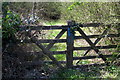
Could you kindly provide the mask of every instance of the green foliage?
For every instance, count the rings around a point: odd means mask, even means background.
[[[98,67],[92,66],[88,67],[90,68],[85,67],[81,68],[83,67],[76,69],[62,69],[61,71],[61,69],[57,71],[52,74],[50,74],[50,79],[53,80],[62,80],[60,79],[65,80],[78,80],[87,79],[94,80],[98,80],[98,78],[105,78],[107,80],[111,79],[109,78],[114,78],[114,79],[119,77],[120,74],[119,67],[111,65],[112,66],[108,66],[103,68],[96,66]],[[81,70],[82,68],[82,72]]]
[[[63,70],[59,70],[55,73],[50,75],[50,79],[53,80],[59,80],[57,79],[62,80],[60,79],[65,80],[77,80],[82,79],[93,78],[91,79],[97,78],[96,74],[97,76],[97,72],[95,75],[94,72],[85,72],[87,71],[83,72],[79,71],[80,70],[72,69],[61,69]]]
[[[60,19],[61,15],[61,11],[60,11],[59,7],[61,3],[53,2],[12,2],[9,6],[10,10],[14,11],[21,14],[21,17],[22,15],[25,19],[26,18],[30,15],[27,14],[32,14],[33,11],[35,15],[36,16],[43,20],[55,20],[55,21],[59,19]]]
[[[80,75],[76,75],[79,74],[79,71],[78,71],[71,69],[64,69],[62,70],[58,70],[56,74],[53,74],[49,77],[53,80],[61,79],[66,80],[72,80],[76,78],[79,78]],[[81,75],[82,75],[82,74],[81,73]]]
[[[78,5],[84,5],[84,3],[82,2],[76,2],[74,3],[68,7],[68,10],[72,10]]]
[[[60,3],[53,2],[51,3],[48,2],[46,3],[39,4],[42,5],[43,10],[44,9],[42,12],[38,12],[43,15],[43,17],[42,15],[43,19],[51,20],[55,20],[55,21],[60,19],[61,15],[61,12],[59,8],[60,4]]]
[[[13,11],[8,10],[6,15],[2,18],[2,28],[3,38],[9,39],[7,38],[13,37],[18,30],[18,27],[21,23],[20,16],[18,14],[11,12]]]
[[[116,80],[120,78],[118,78],[120,74],[120,68],[119,67],[114,65],[109,65],[111,66],[107,66],[105,69],[101,70],[105,72],[104,75],[101,75],[103,79],[104,78],[115,78]]]
[[[118,2],[111,3],[107,2],[109,3],[101,2],[85,2],[79,3],[81,2],[76,2],[74,3],[62,3],[63,6],[61,6],[62,18],[66,20],[74,20],[81,23],[91,23],[89,22],[98,23],[96,22],[101,23],[115,23],[119,22],[119,19],[115,16],[120,14],[118,14],[119,9],[120,11],[119,4]],[[115,17],[112,17],[113,16]]]
[[[117,67],[114,65],[110,65],[112,66],[107,66],[106,70],[107,70],[112,73],[116,72],[117,71],[118,71]]]

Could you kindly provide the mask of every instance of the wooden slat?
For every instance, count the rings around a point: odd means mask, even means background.
[[[68,41],[65,39],[42,39],[37,42],[42,43],[63,43]]]
[[[115,23],[107,24],[106,25],[103,23],[86,23],[84,24],[79,24],[79,27],[99,27],[100,25],[105,26],[113,26],[113,24],[115,24],[117,27],[118,25],[119,27],[120,23]]]
[[[109,34],[107,35],[101,37],[120,37],[120,34]],[[87,35],[88,38],[99,38],[101,36],[99,35]],[[83,39],[83,37],[81,36],[75,36],[75,39]]]
[[[36,26],[38,25],[34,26],[26,26],[23,25],[19,26],[20,30],[26,30],[30,28],[32,30],[47,30],[60,29],[67,29],[69,27],[67,25],[57,26],[59,25],[53,26]]]
[[[53,56],[55,54],[66,54],[67,51],[52,51]]]
[[[82,24],[78,25],[81,27],[100,27],[98,26],[103,25],[103,23],[88,23],[84,24],[80,25]]]
[[[100,66],[98,67],[102,66],[106,66],[106,64],[105,63],[101,63],[99,64],[90,64],[78,65],[72,67],[77,68],[84,68],[91,67],[96,66],[94,67]]]
[[[47,63],[54,64],[52,61],[44,61],[44,63]],[[57,61],[60,63],[65,64],[67,62],[65,61]]]
[[[51,51],[50,50],[51,54],[55,55],[56,54],[66,54],[66,51]],[[29,54],[35,54],[40,55],[38,54],[43,54],[43,52],[41,51],[39,52],[26,52]]]
[[[73,57],[74,60],[87,59],[91,59],[98,58],[102,58],[99,56],[85,56],[81,57]],[[112,57],[114,55],[102,55],[105,57]]]
[[[41,39],[43,40],[38,40],[42,43],[50,43],[48,47],[47,46],[48,49],[52,47],[54,44],[52,43],[60,43],[68,41],[65,39],[43,39],[45,40]],[[102,36],[105,37],[120,37],[120,34],[109,34],[106,36]],[[91,38],[99,38],[100,35],[89,35],[86,37]],[[81,36],[75,36],[75,39],[85,39]],[[22,42],[27,43],[32,43],[31,40],[25,40]],[[20,40],[18,40],[15,42],[19,43],[22,41]]]
[[[43,39],[45,40],[41,39],[43,40],[38,40],[42,43],[50,43],[48,47],[49,48],[50,46],[50,49],[53,45],[53,43],[60,43],[68,41],[65,39],[58,39],[58,37],[54,39]],[[102,36],[105,37],[120,37],[120,34],[109,34],[106,36]],[[91,38],[99,38],[100,35],[89,35],[86,37]],[[73,38],[78,39],[85,39],[81,36],[76,36]],[[27,43],[31,43],[31,40],[25,40],[22,42]],[[22,40],[17,40],[16,42],[20,43],[21,41]],[[60,34],[60,36],[61,36],[61,35]]]
[[[30,41],[32,40],[16,40],[16,43],[34,43]]]
[[[55,39],[59,39],[66,31],[67,30],[61,30],[61,31],[55,38]],[[49,50],[55,43],[50,43],[46,48]]]
[[[30,26],[27,26],[27,25],[21,25],[19,26],[20,30],[32,29],[31,30],[53,30],[53,29],[67,29],[69,26],[68,25],[55,25],[55,26],[37,26],[37,25],[33,26],[31,24]],[[86,23],[86,24],[78,24],[79,25],[79,27],[99,27],[100,25],[103,25],[104,26],[103,23]],[[109,26],[108,24],[107,26]],[[105,26],[106,26],[106,25]]]
[[[40,65],[41,67],[44,63],[55,64],[51,61],[29,61],[20,63],[21,65],[30,66],[36,66],[34,65],[39,66]],[[67,62],[65,61],[58,61],[59,63],[64,64]]]
[[[59,26],[61,25],[49,26],[39,26],[35,25],[35,26],[30,25],[32,26],[21,25],[19,26],[20,30],[25,30],[30,28],[32,30],[47,30],[60,29],[66,29],[70,26],[66,25],[63,25]],[[99,27],[100,25],[107,26],[111,26],[111,24],[107,25],[105,25],[102,23],[88,23],[84,24],[78,24],[80,28],[81,27]],[[115,23],[119,25],[120,25],[120,23]],[[114,24],[114,23],[113,22],[113,24]]]
[[[110,45],[108,46],[94,46],[98,49],[104,49],[115,48],[118,46],[116,45]],[[74,47],[74,50],[83,50],[94,49],[92,47]]]

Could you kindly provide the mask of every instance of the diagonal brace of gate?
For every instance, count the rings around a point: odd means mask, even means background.
[[[107,34],[108,31],[110,27],[109,25],[108,28],[104,30],[104,32],[95,40],[94,45],[95,45],[103,38],[105,34]],[[85,52],[84,56],[88,55],[86,54],[92,49],[89,49]]]
[[[60,68],[64,68],[63,67],[56,59],[52,54],[53,53],[46,48],[40,43],[39,42],[36,37],[31,37],[30,31],[31,32],[30,30],[28,33],[28,35],[31,39],[31,41],[37,45],[43,52],[43,53],[49,57],[53,62],[55,64]]]
[[[95,45],[87,36],[82,30],[82,29],[78,27],[77,29],[82,36],[89,44],[92,48],[93,50],[94,48],[94,50],[103,60],[107,65],[108,63],[106,62],[107,60],[101,53],[95,46]]]
[[[66,31],[64,28],[55,38],[55,39],[59,39]],[[46,47],[48,50],[56,43],[52,43],[48,44],[48,46]]]

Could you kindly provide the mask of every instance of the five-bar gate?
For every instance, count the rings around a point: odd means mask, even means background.
[[[21,31],[27,30],[28,31],[28,35],[30,39],[30,40],[24,42],[31,42],[31,41],[37,45],[42,51],[43,53],[49,57],[52,61],[52,63],[56,64],[58,67],[63,68],[62,63],[66,63],[66,67],[69,68],[73,67],[73,60],[89,59],[98,58],[102,58],[103,61],[108,64],[106,60],[106,57],[108,57],[112,56],[112,54],[110,55],[103,55],[100,51],[99,49],[103,49],[116,48],[117,46],[117,45],[101,46],[96,46],[97,43],[103,38],[104,38],[108,31],[108,29],[112,26],[110,25],[106,25],[99,23],[80,24],[74,23],[76,22],[71,20],[67,22],[68,24],[69,25],[55,26],[19,26]],[[39,40],[36,36],[33,35],[40,32],[40,30],[54,30],[56,29],[61,29],[61,32],[54,38],[56,39],[43,39]],[[99,27],[100,25],[105,26],[109,27],[108,28],[104,30],[102,34],[100,35],[86,35],[84,31],[80,28],[83,27]],[[50,51],[50,50],[55,43],[64,43],[66,42],[67,47],[67,51]],[[74,40],[77,39],[85,39],[88,43],[91,46],[85,47],[74,47]],[[73,51],[75,50],[87,50],[84,55],[83,57],[73,57]],[[55,55],[56,54],[66,54],[66,61],[59,61],[52,55]],[[92,48],[99,56],[85,56]],[[116,34],[109,34],[105,37],[119,37],[120,35],[120,33]],[[60,38],[67,30],[67,35],[66,39],[60,39]],[[82,35],[80,36],[75,36],[74,32],[77,31]],[[91,38],[97,38],[94,43],[89,39]],[[50,43],[46,46],[48,47],[44,47],[41,43]],[[33,34],[32,31],[35,30],[35,31]]]

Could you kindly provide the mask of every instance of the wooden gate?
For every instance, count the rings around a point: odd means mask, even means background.
[[[113,55],[103,55],[100,51],[99,49],[103,49],[116,48],[117,46],[117,45],[101,46],[96,46],[97,43],[103,38],[104,38],[107,33],[108,29],[112,26],[110,25],[106,25],[98,23],[81,24],[74,23],[76,22],[74,21],[67,21],[68,25],[56,26],[18,26],[20,27],[20,31],[26,30],[28,31],[28,35],[30,38],[30,43],[31,41],[37,45],[42,51],[43,53],[49,57],[52,61],[52,63],[56,64],[58,67],[63,68],[62,64],[65,63],[66,63],[66,67],[69,68],[73,67],[73,60],[89,59],[98,58],[102,58],[103,61],[108,64],[106,60],[106,57],[109,57]],[[32,36],[38,32],[41,32],[38,30],[54,30],[56,29],[61,29],[61,32],[54,38],[56,39],[50,39],[42,40],[44,39],[39,40],[34,36]],[[80,28],[87,27],[99,27],[100,25],[109,27],[105,30],[103,32],[101,35],[86,35],[84,31]],[[67,50],[65,51],[50,51],[50,47],[51,49],[52,47],[55,43],[66,43],[67,47]],[[77,39],[85,39],[87,41],[90,46],[86,47],[74,47],[74,40],[76,40]],[[82,57],[73,57],[73,51],[76,50],[87,50],[84,54],[84,56]],[[54,54],[66,54],[66,61],[57,61],[57,59],[52,55],[56,55]],[[91,49],[95,51],[99,56],[86,56],[86,55]],[[119,37],[120,35],[120,34],[109,34],[105,37]],[[60,38],[67,30],[67,35],[66,39],[60,39]],[[75,36],[74,32],[77,31],[82,35],[80,36]],[[94,43],[89,39],[92,38],[97,38],[95,42]],[[41,43],[50,43],[46,46],[48,47],[44,47]],[[31,31],[34,30],[36,30],[33,35],[31,35]],[[29,40],[27,41],[24,42],[29,42]]]

